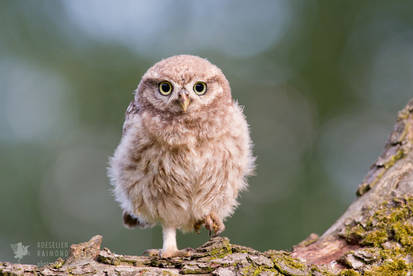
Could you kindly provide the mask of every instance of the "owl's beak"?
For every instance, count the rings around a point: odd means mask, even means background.
[[[181,107],[184,112],[186,112],[190,102],[190,100],[186,92],[185,91],[181,91],[179,94],[179,98],[178,100]]]

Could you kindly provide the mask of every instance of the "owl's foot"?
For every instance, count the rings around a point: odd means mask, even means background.
[[[169,258],[180,257],[189,257],[193,255],[194,249],[190,248],[185,248],[187,249],[176,250],[172,249],[168,250],[158,249],[149,249],[144,252],[144,254],[145,254],[152,257]]]
[[[204,224],[204,220],[200,220],[196,222],[193,227],[194,227],[194,231],[198,234],[200,234],[200,230],[203,224]]]
[[[209,235],[212,237],[218,236],[220,234],[225,230],[225,226],[221,219],[213,212],[212,212],[207,216],[204,218],[205,228],[209,231]]]

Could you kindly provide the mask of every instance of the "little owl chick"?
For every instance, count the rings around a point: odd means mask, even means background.
[[[162,258],[188,254],[185,250],[177,250],[176,237],[176,228],[185,231],[198,230],[203,225],[214,235],[220,234],[224,229],[223,220],[232,214],[237,204],[238,193],[247,187],[246,177],[251,174],[254,166],[254,160],[248,126],[241,107],[232,98],[229,84],[221,70],[205,59],[196,56],[180,55],[165,59],[157,63],[146,72],[137,88],[135,96],[127,108],[121,141],[110,161],[109,174],[116,199],[121,205],[125,225],[131,227],[135,226],[146,227],[160,223],[163,228],[163,248],[158,252]]]

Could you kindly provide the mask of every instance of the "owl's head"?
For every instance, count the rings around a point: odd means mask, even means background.
[[[178,115],[189,115],[204,110],[214,108],[231,103],[231,93],[229,84],[227,80],[220,69],[205,59],[196,56],[186,55],[179,55],[170,57],[159,62],[153,66],[144,74],[136,92],[136,99],[143,108],[163,113]]]

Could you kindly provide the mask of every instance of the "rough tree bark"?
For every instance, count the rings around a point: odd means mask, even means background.
[[[95,236],[88,242],[72,245],[69,259],[59,259],[54,263],[41,267],[0,262],[0,274],[7,275],[35,274],[46,275],[61,275],[65,274],[80,275],[165,275],[188,274],[237,275],[412,275],[413,266],[413,118],[413,99],[399,114],[393,131],[388,139],[383,153],[372,166],[357,191],[358,198],[353,202],[342,216],[320,237],[312,233],[307,239],[295,246],[291,252],[272,250],[261,252],[243,246],[232,244],[224,237],[215,237],[199,248],[195,249],[193,256],[183,258],[161,259],[157,257],[120,255],[113,253],[108,248],[100,249],[102,236]]]

